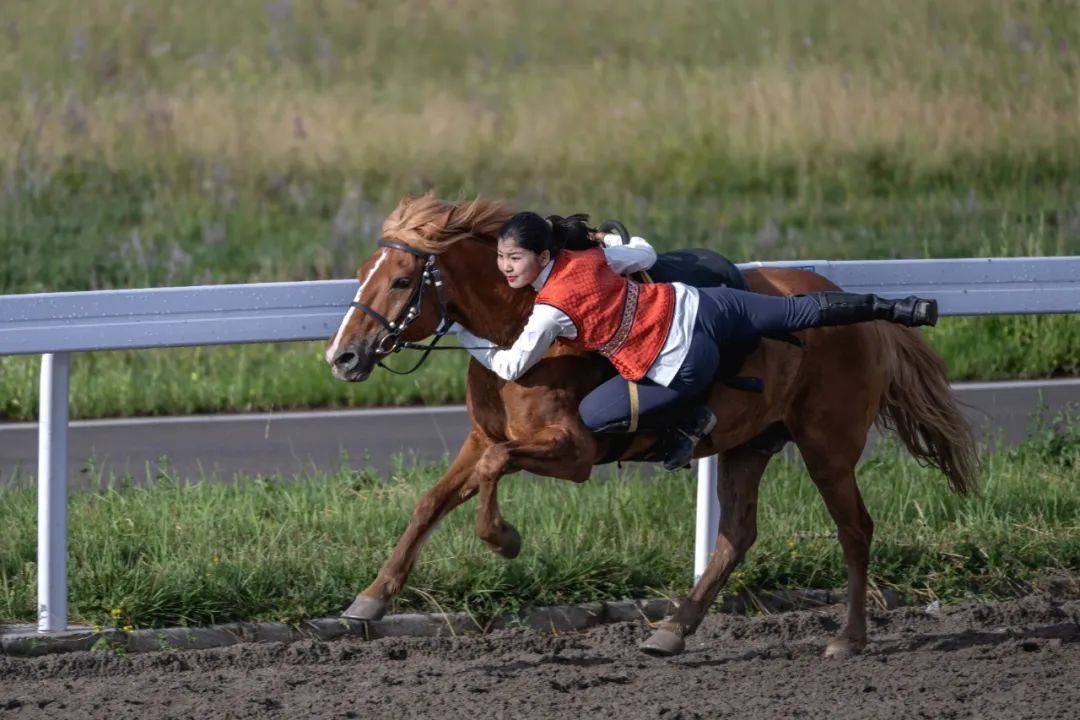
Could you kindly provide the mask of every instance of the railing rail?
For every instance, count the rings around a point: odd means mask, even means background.
[[[0,355],[306,340],[328,338],[337,327],[357,288],[356,280],[337,280],[12,295],[0,296]],[[851,292],[876,292],[892,296],[918,294],[938,298],[943,315],[964,315],[1080,312],[1080,257],[859,261],[808,260],[742,264],[739,268],[790,267],[815,270]]]
[[[357,289],[356,280],[339,280],[14,295],[0,296],[0,354],[41,354],[38,488],[38,559],[39,631],[63,630],[67,625],[66,519],[68,384],[69,353],[85,351],[327,339],[336,329]],[[875,292],[888,296],[916,295],[937,298],[942,315],[976,315],[1080,312],[1080,256],[1059,257],[859,261],[814,260],[742,264],[740,268],[787,267],[815,270],[850,292]],[[720,516],[716,492],[717,458],[700,460],[694,578],[701,575],[714,546]]]

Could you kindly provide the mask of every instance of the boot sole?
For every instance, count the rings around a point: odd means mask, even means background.
[[[933,299],[919,301],[916,306],[914,314],[915,323],[912,326],[935,326],[938,321],[939,314],[937,301]]]
[[[670,472],[685,468],[690,468],[693,459],[692,450],[691,448],[691,457],[689,462],[678,464],[672,464],[667,462],[663,463],[664,469]],[[714,413],[712,417],[707,424],[701,436],[701,438],[707,437],[712,431],[715,428],[718,420]]]

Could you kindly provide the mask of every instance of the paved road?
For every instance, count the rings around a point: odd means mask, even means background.
[[[351,467],[373,466],[381,471],[391,466],[393,455],[414,454],[430,460],[454,454],[467,433],[469,423],[463,405],[422,408],[359,409],[336,411],[92,420],[72,422],[70,438],[70,464],[73,486],[93,485],[96,472],[118,475],[130,473],[137,481],[153,475],[160,458],[167,457],[175,471],[188,478],[230,479],[237,473],[291,475],[302,471],[338,469],[345,459]],[[961,383],[953,386],[962,402],[969,406],[967,413],[985,438],[1000,433],[1008,443],[1021,439],[1041,402],[1052,415],[1067,405],[1080,409],[1080,379],[1045,381],[1021,381],[997,383]],[[31,478],[36,471],[36,425],[32,423],[0,424],[0,483],[8,484],[15,478]],[[86,471],[91,458],[96,471]]]

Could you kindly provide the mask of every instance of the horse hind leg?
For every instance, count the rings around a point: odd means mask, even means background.
[[[839,635],[829,642],[825,651],[826,657],[846,657],[862,651],[867,642],[866,609],[867,576],[873,530],[873,523],[860,495],[856,479],[855,468],[866,445],[869,431],[878,413],[879,402],[887,382],[888,356],[872,324],[826,330],[834,340],[809,346],[801,370],[802,388],[796,390],[797,398],[785,420],[809,473],[837,527],[837,537],[842,550],[848,578],[848,605],[846,618]]]
[[[682,652],[685,646],[685,638],[696,630],[733,570],[742,560],[756,539],[757,502],[760,480],[772,455],[744,445],[722,454],[720,465],[723,473],[717,488],[721,509],[720,524],[715,550],[703,574],[687,597],[680,602],[676,612],[658,624],[656,631],[640,645],[640,649],[648,654],[668,656]]]
[[[826,446],[796,439],[809,472],[837,526],[837,537],[842,549],[848,577],[848,607],[845,622],[838,636],[831,640],[826,647],[825,656],[843,658],[862,652],[867,642],[866,615],[866,596],[868,581],[868,566],[873,530],[873,522],[864,504],[857,486],[854,469],[859,451],[836,454],[835,443],[831,454]]]

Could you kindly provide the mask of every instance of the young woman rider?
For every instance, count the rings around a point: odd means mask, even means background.
[[[469,349],[476,359],[505,380],[516,380],[538,361],[556,339],[609,357],[619,374],[598,386],[578,406],[584,424],[595,432],[627,432],[630,422],[629,382],[638,383],[640,428],[664,431],[664,467],[672,471],[689,463],[695,444],[711,431],[717,419],[704,403],[725,342],[760,335],[774,335],[816,327],[882,319],[912,326],[936,324],[936,301],[911,297],[896,301],[868,295],[823,291],[801,296],[770,296],[723,287],[697,288],[679,283],[637,284],[622,275],[650,268],[658,256],[646,240],[635,237],[625,246],[617,235],[601,236],[586,225],[587,215],[543,217],[524,211],[511,218],[498,233],[497,264],[511,287],[536,289],[535,305],[521,334],[510,348]],[[451,328],[466,346],[492,344],[456,324]]]

